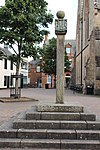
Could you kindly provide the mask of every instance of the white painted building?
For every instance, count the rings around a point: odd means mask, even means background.
[[[28,84],[28,59],[27,58],[23,58],[23,62],[21,64],[20,70],[22,77],[21,83],[21,87],[26,87]]]
[[[13,78],[12,80],[11,75],[15,75],[16,73],[16,67],[13,62],[7,59],[7,56],[10,56],[12,53],[6,48],[1,48],[0,46],[0,89],[4,88],[8,88],[16,86],[15,85],[15,78]],[[21,63],[20,72],[21,76],[22,74],[21,83],[21,87],[23,87],[27,85],[28,83],[28,59],[23,58],[23,62]]]
[[[0,88],[8,88],[12,86],[13,82],[11,79],[11,74],[15,74],[16,72],[16,66],[9,60],[8,60],[6,56],[12,55],[11,54],[9,50],[8,52],[8,50],[4,48],[0,48],[0,53],[3,53],[4,56],[1,57],[0,62]]]

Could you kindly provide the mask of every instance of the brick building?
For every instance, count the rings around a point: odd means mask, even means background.
[[[76,43],[76,84],[77,84],[83,85],[83,92],[87,94],[100,94],[100,0],[79,0],[78,3],[78,9],[77,20],[77,24]]]
[[[29,86],[34,87],[42,88],[40,87],[45,88],[51,88],[51,86],[54,87],[54,76],[52,79],[51,76],[42,72],[42,66],[41,68],[42,61],[40,60],[33,60],[29,62],[28,69],[28,74],[29,82]]]
[[[72,82],[75,82],[75,78],[74,80],[73,75],[72,73],[74,68],[74,57],[76,49],[76,41],[74,40],[65,40],[65,44],[64,42],[65,46],[66,55],[67,55],[70,62],[70,71],[66,72],[65,73],[65,80],[66,84],[68,82],[70,82],[70,84],[75,84]],[[74,77],[75,77],[75,76],[74,75]]]
[[[46,74],[42,72],[42,60],[33,60],[29,62],[28,68],[28,72],[29,86],[34,87],[41,87],[45,88],[45,85],[48,84],[48,88],[52,88],[51,87],[53,88],[55,83],[53,82],[55,82],[54,75],[51,76],[51,75]],[[67,55],[70,62],[70,71],[65,72],[65,86],[66,88],[66,83],[70,84],[69,83],[73,84],[71,83],[75,82],[75,75],[73,76],[72,74],[74,66],[74,56],[76,48],[76,41],[74,40],[65,40],[65,47],[66,55]],[[48,37],[46,36],[45,35],[44,44],[48,44]]]

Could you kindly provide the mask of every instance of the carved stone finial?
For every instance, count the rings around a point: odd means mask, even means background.
[[[62,10],[58,11],[56,15],[58,19],[62,19],[66,16],[65,15],[64,11],[60,11]]]

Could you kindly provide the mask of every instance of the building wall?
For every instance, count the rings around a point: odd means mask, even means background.
[[[100,9],[94,5],[94,1],[88,0],[79,0],[78,3],[79,3],[78,8],[77,27],[77,33],[76,37],[77,41],[76,56],[76,83],[82,84],[84,85],[84,89],[83,92],[86,93],[87,93],[87,86],[90,85],[92,86],[94,90],[93,91],[94,94],[100,94],[100,81],[99,77],[100,73]],[[80,12],[80,8],[81,6],[81,10]],[[81,81],[80,79],[81,77]]]
[[[7,79],[5,87],[4,85],[4,76],[8,76],[6,77],[9,78],[9,82],[8,89],[10,86],[11,74],[15,74],[16,68],[14,64],[13,65],[13,70],[10,69],[10,62],[11,61],[7,60],[7,69],[4,69],[4,59],[0,60],[0,88],[7,88],[8,80],[7,78],[6,81]]]
[[[11,54],[12,56],[12,54],[9,49],[9,46],[4,44],[4,49],[3,47],[2,49],[3,45],[1,45],[0,50],[0,51],[2,54],[2,56],[0,58],[0,82],[1,80],[0,84],[0,88],[6,88],[15,87],[15,77],[13,76],[13,78],[11,78],[11,74],[12,75],[15,75],[16,73],[16,66],[15,66],[16,64],[14,63],[9,60],[8,60],[7,56],[8,58]],[[19,84],[18,86],[20,87],[21,84],[21,87],[25,87],[23,86],[28,84],[28,59],[26,58],[22,58],[22,61],[19,68],[19,74],[20,74],[24,77],[20,79],[19,77],[19,81],[18,85]],[[5,60],[6,58],[7,62],[7,68],[4,68]],[[12,67],[11,63],[12,64],[13,63],[13,68],[10,67]],[[23,64],[25,63],[26,65]],[[4,84],[5,82],[5,86]]]
[[[29,67],[28,78],[30,79],[29,86],[32,87],[36,87],[41,88],[39,87],[45,88],[45,85],[48,84],[48,88],[51,88],[51,85],[53,89],[54,85],[54,77],[52,74],[52,80],[51,78],[52,82],[52,86],[50,82],[48,82],[48,77],[49,75],[42,72],[41,68],[39,73],[38,71],[37,73],[37,66],[39,66],[41,65],[37,63],[33,65],[30,63],[29,62]]]
[[[7,69],[4,69],[4,59],[1,59],[0,62],[0,88],[3,89],[1,88],[6,88],[15,87],[15,78],[13,78],[13,83],[11,86],[11,75],[15,75],[16,73],[16,67],[13,63],[13,70],[11,70],[10,65],[11,65],[11,61],[9,60],[7,60]],[[28,66],[27,64],[27,68],[25,69],[21,69],[21,65],[20,67],[20,71],[19,71],[23,76],[23,83],[22,87],[25,87],[23,86],[28,84],[28,79],[27,81],[28,77]],[[26,78],[26,82],[24,84],[24,78]],[[6,81],[4,81],[5,79],[5,75],[6,77]],[[6,82],[6,85],[4,85],[4,82]],[[20,82],[19,85],[20,87]],[[27,63],[28,64],[28,61]]]
[[[74,57],[76,49],[76,40],[65,40],[65,49],[68,48],[70,48],[70,53],[66,53],[66,54],[68,57],[69,61],[71,61],[71,67],[69,72],[65,72],[65,83],[66,81],[65,85],[65,87],[68,81],[68,85],[70,80],[70,85],[73,86],[71,85],[75,85],[76,80],[75,82],[74,68],[75,58]]]
[[[20,65],[20,71],[19,71],[23,78],[22,77],[21,82],[24,82],[20,84],[23,86],[21,87],[27,87],[28,83],[28,59],[26,58],[22,58],[23,60],[21,64]]]

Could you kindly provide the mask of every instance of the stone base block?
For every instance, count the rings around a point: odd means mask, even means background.
[[[96,115],[94,114],[92,114],[80,113],[80,120],[89,121],[96,121]]]
[[[61,121],[61,129],[66,129],[66,130],[70,129],[77,130],[86,130],[87,128],[87,123],[84,121]]]
[[[5,130],[0,130],[0,138],[16,138],[17,136],[17,129],[9,129]]]
[[[87,121],[87,129],[92,130],[100,130],[100,122],[97,121],[93,122],[95,121]]]
[[[34,129],[35,127],[35,121],[36,123],[35,119],[34,121],[27,120],[29,121],[25,120],[17,120],[13,122],[13,129],[23,129],[21,128],[28,129]]]
[[[47,137],[46,132],[47,134],[47,130],[45,129],[19,129],[17,134],[17,138],[24,139],[46,139]]]
[[[99,140],[100,138],[100,133],[96,130],[92,131],[94,130],[76,130],[77,135],[77,139],[80,140]]]
[[[64,104],[55,104],[51,105],[47,104],[49,105],[38,105],[37,107],[37,111],[40,112],[83,112],[83,107],[81,106],[68,106]]]

